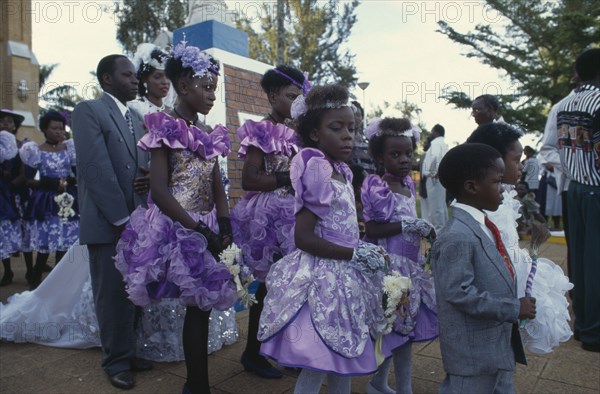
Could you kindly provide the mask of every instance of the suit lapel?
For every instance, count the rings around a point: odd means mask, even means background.
[[[515,282],[511,277],[507,267],[494,242],[490,238],[481,228],[479,223],[468,213],[458,208],[453,208],[453,216],[467,225],[479,239],[482,245],[483,250],[488,258],[498,271],[514,294],[516,291]]]
[[[119,109],[117,105],[112,98],[105,94],[104,94],[101,99],[105,104],[107,106],[110,117],[117,127],[118,131],[125,142],[128,149],[132,157],[136,160],[136,147],[134,142],[134,138],[131,133],[128,125],[124,117]],[[135,130],[135,121],[134,123],[134,130],[137,134],[137,130]]]

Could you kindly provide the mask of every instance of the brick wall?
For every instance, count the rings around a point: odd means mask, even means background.
[[[243,161],[238,158],[238,153],[240,141],[235,134],[239,125],[240,127],[238,112],[248,113],[263,116],[267,115],[270,111],[270,107],[267,99],[260,85],[261,74],[227,65],[224,65],[224,81],[226,113],[226,125],[230,131],[232,150],[228,157],[228,176],[230,180],[230,187],[229,191],[230,199],[230,207],[231,209],[244,194],[244,192],[241,188],[241,174],[243,166]]]

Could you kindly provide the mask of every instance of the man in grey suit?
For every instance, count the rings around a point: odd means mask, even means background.
[[[485,215],[483,210],[496,211],[502,200],[501,180],[505,167],[500,153],[489,145],[469,143],[451,149],[443,158],[439,167],[439,177],[444,187],[457,198],[452,207],[452,218],[443,229],[432,249],[432,264],[440,329],[440,344],[444,368],[447,375],[440,388],[440,393],[515,393],[513,378],[515,362],[526,363],[518,327],[518,319],[535,318],[535,299],[528,297],[517,299],[516,282],[513,268],[497,228]]]
[[[134,321],[135,307],[127,298],[122,277],[113,263],[116,242],[132,211],[139,205],[145,205],[149,185],[146,168],[149,158],[147,153],[137,149],[136,143],[144,134],[142,119],[134,112],[127,109],[126,102],[136,98],[138,82],[133,64],[123,55],[108,55],[98,63],[97,76],[104,93],[99,100],[83,101],[75,107],[73,114],[73,135],[77,156],[77,171],[80,213],[80,243],[87,245],[89,251],[91,281],[99,327],[103,353],[102,367],[115,387],[129,389],[134,386],[132,370],[148,370],[153,366],[145,360],[135,359]]]

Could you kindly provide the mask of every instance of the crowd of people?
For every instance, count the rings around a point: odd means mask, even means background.
[[[515,362],[526,363],[524,349],[546,354],[571,337],[566,292],[573,288],[574,332],[585,350],[600,350],[598,294],[592,280],[597,276],[598,220],[600,193],[600,50],[587,50],[577,59],[576,68],[582,84],[555,109],[556,120],[544,141],[545,169],[571,180],[565,200],[569,210],[569,279],[556,264],[520,247],[517,226],[545,219],[536,209],[537,171],[528,152],[525,164],[521,162],[524,149],[518,139],[524,134],[500,118],[497,98],[485,94],[473,100],[472,113],[478,126],[465,143],[449,150],[443,125],[435,125],[425,141],[418,188],[411,176],[422,131],[407,119],[390,117],[372,119],[363,131],[364,110],[351,100],[347,89],[339,85],[312,86],[306,73],[282,64],[262,75],[261,86],[272,110],[260,121],[248,120],[236,130],[245,196],[229,209],[227,172],[218,163],[231,152],[230,131],[222,125],[207,126],[199,118],[213,109],[220,68],[217,58],[182,41],[168,53],[150,44],[141,44],[132,61],[120,54],[102,57],[96,70],[103,97],[78,103],[71,117],[72,139],[65,139],[66,117],[51,110],[39,120],[45,143],[18,141],[16,135],[23,117],[7,109],[0,112],[1,217],[3,276],[0,286],[13,282],[10,257],[23,252],[31,291],[13,295],[7,304],[0,304],[0,324],[12,324],[0,339],[77,348],[102,346],[102,368],[115,388],[134,388],[133,372],[152,369],[152,361],[185,360],[187,375],[183,393],[209,393],[208,354],[237,339],[234,305],[241,295],[249,303],[248,340],[240,359],[245,370],[268,380],[283,377],[273,363],[299,370],[295,393],[318,393],[326,377],[329,392],[350,393],[352,375],[373,375],[366,388],[369,393],[411,393],[412,344],[439,338],[446,377],[439,392],[514,392]],[[24,335],[19,326],[54,319],[80,328],[51,339]],[[242,267],[224,257],[233,245],[239,249]],[[531,224],[532,236],[544,239],[545,227]],[[259,282],[254,297],[245,293],[249,279]],[[422,250],[423,239],[433,245],[428,258]],[[47,267],[49,253],[56,253],[57,266]],[[565,180],[560,176],[554,194],[563,191]],[[396,390],[387,382],[393,365]],[[57,287],[71,290],[58,296]]]

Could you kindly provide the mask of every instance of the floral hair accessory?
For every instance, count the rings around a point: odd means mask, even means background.
[[[138,46],[132,61],[136,69],[136,74],[139,76],[147,72],[152,68],[159,70],[164,70],[169,55],[159,47],[155,45],[147,43],[143,43]]]
[[[420,140],[421,128],[415,125],[411,126],[411,128],[400,132],[393,130],[381,130],[380,126],[382,119],[380,118],[374,118],[367,127],[365,131],[365,136],[370,140],[374,135],[380,136],[384,135],[391,136],[404,136],[409,138],[413,137],[417,144]]]
[[[193,46],[187,46],[187,41],[182,41],[174,47],[172,51],[172,55],[174,59],[181,60],[183,67],[190,68],[194,71],[194,77],[202,78],[206,76],[211,76],[211,74],[219,76],[219,66],[211,55],[204,51],[202,51],[198,48]]]
[[[305,99],[305,95],[299,95],[294,101],[291,106],[291,114],[293,119],[296,120],[301,116],[305,114],[310,111],[321,109],[337,109],[347,107],[352,107],[352,104],[350,100],[346,101],[337,101],[339,100],[327,101],[320,105],[309,107],[306,103]]]

